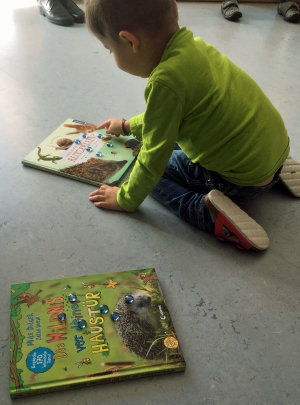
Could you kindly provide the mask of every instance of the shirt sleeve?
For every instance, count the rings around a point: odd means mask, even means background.
[[[123,184],[120,189],[117,196],[117,200],[120,207],[126,211],[134,211],[143,201],[160,179],[163,173],[174,148],[178,135],[182,114],[182,103],[174,90],[163,84],[156,81],[152,81],[146,86],[145,95],[147,107],[144,114],[134,118],[133,133],[135,136],[135,126],[141,128],[142,132],[142,139],[143,144],[131,173],[128,181]]]
[[[137,140],[142,141],[142,133],[144,118],[144,113],[141,114],[130,119],[130,131]]]

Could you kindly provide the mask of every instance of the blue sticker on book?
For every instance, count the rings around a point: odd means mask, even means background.
[[[100,305],[99,309],[101,310],[99,311],[103,314],[107,314],[109,312],[109,308],[108,306],[104,304],[105,305]]]
[[[54,359],[54,354],[50,349],[41,347],[35,349],[29,353],[26,359],[26,364],[28,369],[36,374],[43,373],[49,370],[53,365],[55,360]]]
[[[72,122],[84,125],[86,122],[76,120],[72,120]]]
[[[134,301],[134,297],[131,295],[125,295],[124,301],[125,299],[126,304],[132,304]]]
[[[85,329],[87,326],[87,322],[85,320],[81,319],[80,318],[77,322],[77,325],[79,329]]]
[[[120,318],[120,317],[119,313],[115,312],[112,312],[110,316],[112,321],[115,322],[117,322]]]
[[[57,317],[60,322],[65,322],[66,320],[66,314],[62,312],[60,313],[59,313]]]
[[[68,295],[68,300],[71,302],[76,302],[77,300],[77,296],[76,295],[71,293],[71,294]]]

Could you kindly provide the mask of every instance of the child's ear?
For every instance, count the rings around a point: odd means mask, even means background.
[[[129,42],[130,46],[131,46],[134,53],[137,53],[139,46],[139,39],[133,34],[127,31],[120,31],[119,33],[119,37],[125,41]]]

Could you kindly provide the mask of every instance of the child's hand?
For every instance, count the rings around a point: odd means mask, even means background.
[[[103,185],[98,189],[91,193],[89,197],[89,200],[93,202],[96,207],[107,209],[121,211],[125,211],[118,205],[117,200],[117,194],[119,190],[119,187],[113,187],[105,185]]]
[[[122,124],[122,119],[112,118],[108,120],[99,125],[96,129],[106,129],[106,134],[111,134],[117,136],[123,135]]]

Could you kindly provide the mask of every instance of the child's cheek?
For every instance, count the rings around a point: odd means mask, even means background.
[[[114,56],[114,59],[116,64],[118,68],[122,69],[122,64],[119,59],[118,57]]]
[[[127,69],[125,64],[121,62],[123,61],[119,60],[121,59],[115,58],[115,62],[118,68],[123,71],[130,73]]]

